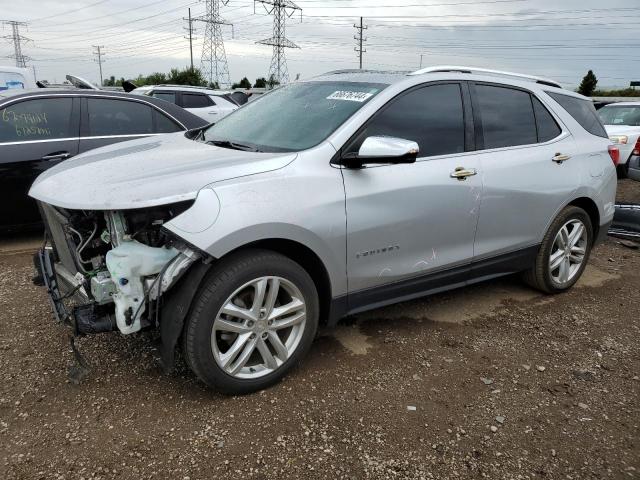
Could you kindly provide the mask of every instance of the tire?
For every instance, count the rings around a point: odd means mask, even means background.
[[[544,237],[536,258],[534,267],[523,274],[524,281],[535,288],[547,293],[559,293],[570,289],[578,280],[586,267],[593,242],[593,228],[589,215],[581,208],[574,206],[568,206],[559,213],[550,226]],[[558,239],[559,232],[564,228],[569,240],[573,240],[572,231],[576,236],[579,231],[572,230],[579,224],[584,227],[584,236],[580,236],[574,249],[569,246],[569,254],[559,246],[563,239]],[[560,267],[551,269],[551,254],[556,262],[561,259]],[[580,248],[584,251],[581,262],[571,264],[572,259],[577,260],[580,256],[579,252]],[[569,273],[563,275],[563,271]]]
[[[628,160],[625,164],[621,164],[616,166],[617,178],[620,179],[624,179],[628,177],[629,169],[629,162]]]
[[[187,363],[198,378],[210,387],[222,393],[235,395],[251,393],[268,387],[277,382],[306,355],[316,335],[319,316],[319,300],[314,282],[302,267],[287,257],[269,250],[246,250],[231,255],[223,260],[207,275],[194,299],[184,332],[184,351]]]

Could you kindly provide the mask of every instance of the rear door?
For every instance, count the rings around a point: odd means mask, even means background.
[[[92,95],[83,99],[80,147],[80,153],[98,147],[132,139],[153,135],[180,131],[184,129],[162,112],[146,102],[120,97],[105,97]]]
[[[476,275],[499,273],[528,267],[550,222],[580,184],[580,172],[572,167],[580,160],[570,158],[576,153],[576,145],[568,130],[543,102],[529,91],[499,84],[476,83],[471,85],[476,131],[477,156],[481,164],[483,189],[474,255],[478,269],[486,269]],[[556,160],[567,157],[565,161]]]
[[[43,97],[24,98],[0,107],[0,189],[2,193],[2,202],[0,202],[0,226],[5,227],[40,223],[40,217],[35,201],[28,197],[27,193],[32,183],[39,174],[61,161],[78,154],[79,136],[79,98],[70,96],[59,96]]]

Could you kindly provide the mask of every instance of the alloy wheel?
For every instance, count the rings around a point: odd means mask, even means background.
[[[226,373],[236,378],[249,379],[261,377],[275,371],[292,356],[302,339],[305,328],[307,311],[305,301],[299,289],[290,281],[281,277],[267,276],[251,280],[234,291],[223,304],[214,321],[211,336],[212,351],[216,362]]]
[[[558,232],[554,240],[549,258],[549,271],[552,279],[559,285],[564,285],[569,283],[578,274],[585,259],[588,240],[587,230],[584,224],[579,219],[572,219],[565,223]]]

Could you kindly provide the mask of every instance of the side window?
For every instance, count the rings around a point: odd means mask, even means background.
[[[176,96],[175,92],[163,91],[153,91],[151,94],[152,97],[157,98],[176,104]]]
[[[529,93],[511,88],[485,85],[476,85],[475,88],[484,138],[484,148],[488,149],[537,143],[536,123]]]
[[[78,131],[72,132],[72,98],[62,98],[44,98],[27,100],[10,105],[0,110],[0,143],[34,140],[53,140],[78,136]]]
[[[149,134],[154,133],[153,128],[153,108],[145,104],[133,101],[102,98],[87,98],[88,110],[88,131],[90,136],[130,135],[137,134]]]
[[[213,105],[213,101],[208,96],[203,94],[189,93],[182,93],[182,103],[183,108],[202,108],[207,107]]]
[[[553,92],[545,92],[549,95],[567,111],[585,130],[594,135],[609,138],[602,124],[599,119],[592,101]]]
[[[155,133],[171,133],[181,131],[184,129],[177,124],[177,123],[168,117],[156,110],[154,114],[156,123]]]
[[[423,157],[463,152],[465,148],[463,107],[460,86],[456,84],[441,84],[423,87],[408,93],[394,100],[374,117],[347,150],[351,152],[357,152],[363,141],[370,136],[393,136],[417,142],[419,146],[419,157]]]
[[[561,129],[551,114],[541,102],[534,96],[531,96],[533,104],[538,134],[538,142],[545,142],[550,140],[561,134]]]

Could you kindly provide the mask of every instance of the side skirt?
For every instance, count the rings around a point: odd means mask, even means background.
[[[531,268],[534,264],[540,245],[536,245],[485,259],[475,260],[468,264],[368,289],[361,290],[332,300],[331,314],[327,324],[332,327],[344,316],[358,313],[396,303],[406,301],[502,276],[523,271]]]

